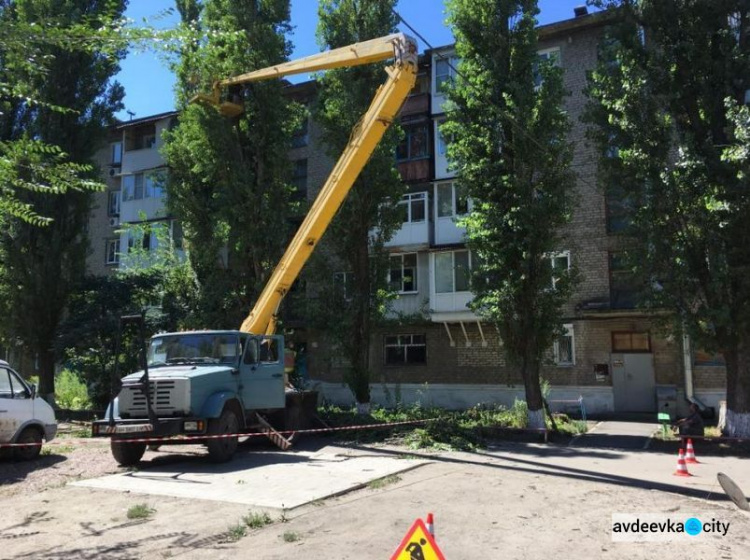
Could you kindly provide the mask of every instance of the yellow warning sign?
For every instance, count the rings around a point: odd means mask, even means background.
[[[422,519],[417,519],[409,530],[396,551],[393,555],[390,560],[445,560],[445,558],[435,542],[433,537],[427,530]]]

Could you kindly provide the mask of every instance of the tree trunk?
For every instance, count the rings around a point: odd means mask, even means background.
[[[533,344],[527,343],[528,344],[522,364],[522,374],[524,382],[527,407],[527,427],[531,429],[542,429],[546,427],[545,416],[543,406],[543,398],[541,389],[539,371],[540,373],[539,362]]]
[[[54,406],[55,400],[55,364],[54,353],[49,349],[38,351],[40,367],[39,378],[39,387],[38,391],[39,395]]]
[[[724,353],[726,362],[727,382],[727,406],[725,435],[733,437],[750,437],[750,337],[739,340],[738,344]]]

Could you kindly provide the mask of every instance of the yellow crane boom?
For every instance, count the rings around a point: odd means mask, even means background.
[[[387,78],[377,91],[370,106],[353,130],[348,143],[301,225],[275,269],[251,312],[241,325],[240,331],[258,334],[271,334],[275,331],[278,308],[332,220],[365,165],[388,128],[393,123],[416,80],[418,51],[416,41],[402,32],[336,49],[223,80],[215,84],[213,96],[199,96],[200,99],[218,103],[221,88],[244,83],[321,70],[363,65],[394,58],[394,63],[386,68]],[[222,105],[222,112],[235,115],[242,111],[241,107],[226,103]]]

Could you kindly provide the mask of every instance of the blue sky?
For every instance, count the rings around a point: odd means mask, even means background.
[[[173,110],[174,106],[173,95],[174,77],[163,62],[153,53],[131,53],[121,65],[122,69],[116,78],[124,85],[126,94],[125,101],[126,110],[117,115],[121,119],[126,121],[129,117],[126,111],[131,111],[137,118]],[[451,44],[453,40],[450,30],[444,25],[445,11],[443,0],[400,0],[398,10],[404,20],[417,30],[433,47]],[[292,0],[292,23],[295,27],[292,39],[294,46],[294,58],[320,51],[315,38],[317,19],[317,0]],[[131,0],[126,16],[140,23],[145,20],[158,27],[170,27],[177,24],[179,17],[176,12],[170,16],[165,16],[165,11],[174,7],[174,0]],[[584,4],[586,0],[540,0],[540,25],[571,18],[575,6]],[[402,26],[403,32],[410,33],[408,29]],[[420,42],[420,49],[427,48]]]

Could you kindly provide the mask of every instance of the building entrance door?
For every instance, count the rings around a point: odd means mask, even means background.
[[[611,354],[611,361],[613,377],[614,407],[616,412],[656,412],[656,402],[655,379],[652,354]]]

